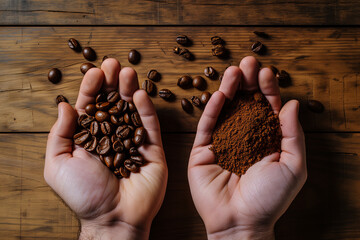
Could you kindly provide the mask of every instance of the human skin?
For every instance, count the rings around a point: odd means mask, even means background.
[[[204,222],[209,239],[274,239],[274,226],[279,217],[284,213],[300,190],[307,178],[305,147],[304,135],[298,119],[299,102],[294,99],[281,106],[280,92],[277,81],[272,71],[268,68],[260,69],[257,60],[253,57],[245,57],[241,62],[239,67],[232,66],[227,69],[218,91],[213,94],[206,107],[198,124],[197,133],[191,153],[188,168],[188,176],[191,192],[196,208]],[[215,154],[209,149],[211,142],[211,136],[222,107],[225,101],[231,101],[238,90],[247,91],[261,90],[271,105],[274,113],[279,115],[281,129],[283,137],[281,143],[281,153],[273,153],[250,167],[246,173],[240,177],[235,174],[223,169],[215,163]]]
[[[136,72],[130,68],[121,69],[120,63],[116,60],[109,58],[104,61],[100,69],[92,68],[85,75],[81,84],[76,104],[74,109],[67,103],[59,103],[58,108],[58,118],[51,130],[48,137],[44,173],[44,178],[50,186],[67,204],[76,214],[80,220],[81,226],[79,239],[148,239],[152,220],[157,213],[163,201],[167,182],[168,172],[162,144],[159,122],[153,105],[145,91],[139,89]],[[140,173],[131,174],[129,178],[118,179],[99,159],[99,157],[86,151],[82,147],[73,145],[73,135],[75,131],[77,117],[84,112],[85,105],[94,101],[97,94],[101,89],[108,91],[119,90],[122,100],[133,101],[140,115],[143,125],[147,132],[147,138],[145,142],[138,150],[146,160],[147,164],[141,167]]]

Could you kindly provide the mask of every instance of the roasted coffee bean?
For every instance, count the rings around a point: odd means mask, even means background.
[[[132,132],[128,125],[122,125],[118,127],[116,131],[116,136],[122,139],[128,138],[131,134]]]
[[[214,36],[212,37],[211,38],[211,44],[214,45],[223,45],[224,43],[224,42],[222,38],[218,36]]]
[[[82,130],[82,131],[78,133],[73,136],[74,142],[77,145],[83,144],[84,143],[89,139],[90,135],[88,131],[86,130]]]
[[[84,145],[84,149],[89,152],[91,152],[95,150],[97,146],[98,142],[97,144],[97,138],[94,136],[92,136],[90,140],[91,141],[89,141]]]
[[[103,155],[99,155],[99,159],[100,159],[102,163],[106,165],[104,160],[104,156]]]
[[[136,111],[136,107],[135,106],[132,102],[128,102],[127,105],[128,107],[127,108],[129,112],[133,112]]]
[[[99,103],[95,103],[97,104],[95,105],[97,109],[101,111],[105,111],[109,109],[111,105],[110,104],[109,102],[97,102]]]
[[[113,142],[113,150],[116,152],[123,152],[124,150],[124,144],[119,140],[115,140],[117,141]]]
[[[105,135],[110,135],[112,132],[112,126],[109,122],[105,121],[100,123],[102,133]]]
[[[120,173],[122,177],[127,178],[130,176],[130,171],[124,167],[120,167],[119,170]]]
[[[314,100],[308,100],[307,103],[307,107],[313,112],[318,113],[322,113],[324,111],[324,107],[322,103],[320,101]]]
[[[110,115],[118,115],[122,112],[116,107],[118,106],[114,106],[110,108],[108,112]]]
[[[106,55],[105,55],[102,60],[103,63],[106,59],[110,58]]]
[[[140,154],[137,149],[138,148],[132,147],[129,149],[129,152],[130,156],[135,156],[140,155]]]
[[[188,88],[192,87],[192,83],[193,79],[189,76],[185,75],[181,77],[178,80],[177,85],[182,88],[184,89],[188,89]]]
[[[95,61],[97,57],[95,51],[90,47],[85,47],[82,52],[84,57],[86,57],[84,58],[90,61]]]
[[[139,167],[133,162],[129,159],[128,159],[124,161],[124,165],[126,169],[127,169],[131,172],[134,173],[139,171]]]
[[[80,71],[84,74],[86,74],[87,71],[92,68],[97,67],[93,64],[88,62],[86,63],[81,64],[80,69]]]
[[[56,68],[53,68],[49,71],[48,76],[48,80],[53,83],[55,84],[59,82],[60,82],[62,75],[60,70]]]
[[[192,96],[191,100],[193,105],[200,108],[202,104],[201,103],[200,98],[196,96]]]
[[[111,115],[110,119],[113,124],[118,126],[122,124],[124,121],[123,116],[119,116],[119,117],[112,115]]]
[[[107,98],[106,100],[107,97],[105,93],[101,93],[97,95],[95,100],[96,102],[97,103],[102,102],[106,102]]]
[[[159,96],[164,99],[166,100],[170,100],[173,99],[173,93],[168,89],[162,89],[160,90],[159,91]]]
[[[133,146],[133,144],[131,140],[132,139],[125,139],[123,142],[125,149],[128,150]]]
[[[123,117],[124,117],[124,121],[126,124],[130,124],[131,123],[131,119],[129,114],[127,113],[125,113]]]
[[[133,141],[136,146],[140,146],[144,141],[146,137],[146,131],[144,127],[140,127],[136,129],[134,133],[134,137]]]
[[[268,33],[258,31],[254,31],[253,33],[258,36],[265,39],[270,39],[270,35],[266,34]]]
[[[131,118],[132,122],[135,127],[138,127],[142,125],[142,122],[140,116],[138,112],[135,112],[131,114]]]
[[[271,70],[275,76],[277,75],[278,71],[278,69],[272,65],[268,65],[270,66],[267,66],[267,68],[271,69]]]
[[[125,112],[128,108],[128,102],[125,102],[127,101],[121,99],[121,100],[118,101],[116,106],[118,106],[116,107],[120,110],[118,111]]]
[[[109,93],[107,97],[107,101],[110,103],[114,103],[118,101],[120,99],[120,95],[119,95],[118,91],[113,91]]]
[[[98,122],[97,121],[93,121],[92,123],[91,121],[90,127],[90,131],[91,135],[93,135],[94,136],[99,134],[100,132],[100,127]]]
[[[88,104],[87,106],[86,104],[85,111],[86,113],[91,116],[94,116],[97,110],[96,106],[94,105],[96,104]]]
[[[58,95],[56,98],[56,104],[57,106],[60,102],[64,102],[68,103],[68,101],[65,96],[61,95]]]
[[[206,83],[205,79],[200,76],[196,76],[195,78],[194,76],[192,83],[193,87],[198,88],[196,89],[202,90],[206,88]]]
[[[120,139],[115,135],[117,134],[112,134],[110,138],[111,142],[112,143],[113,143],[118,140],[120,141]]]
[[[223,45],[219,44],[218,45],[214,45],[212,49],[212,54],[213,56],[217,56],[220,57],[225,55],[225,47]]]
[[[216,75],[217,75],[215,69],[211,67],[206,67],[204,70],[204,75],[209,78],[211,79],[215,79]]]
[[[184,111],[190,114],[191,113],[193,112],[193,108],[191,103],[185,98],[184,97],[181,101],[181,105]]]
[[[192,60],[193,59],[193,55],[192,54],[189,50],[184,48],[185,49],[181,49],[179,53],[179,55],[183,57],[188,60]]]
[[[176,42],[181,45],[185,45],[184,46],[189,44],[189,40],[187,36],[185,35],[181,35],[176,38]]]
[[[96,120],[99,122],[108,121],[110,118],[110,116],[108,112],[101,111],[97,111],[95,115]]]
[[[88,116],[81,121],[81,126],[85,127],[83,128],[88,128],[90,126],[91,122],[95,120],[96,119],[92,116]]]
[[[119,178],[119,179],[123,178],[120,173],[119,169],[115,169],[113,173],[115,173],[113,174]]]
[[[79,43],[76,39],[72,38],[71,37],[68,41],[68,44],[69,48],[77,52],[80,52],[81,51],[81,47]]]
[[[147,77],[151,80],[156,82],[160,80],[161,76],[159,72],[156,70],[150,70],[147,75]]]
[[[142,89],[144,89],[148,94],[149,95],[153,95],[155,93],[156,89],[156,87],[154,83],[150,80],[145,80],[142,85]]]
[[[115,168],[121,168],[119,167],[123,166],[124,162],[126,159],[126,154],[124,153],[116,153],[114,159],[114,164]]]
[[[110,152],[111,148],[111,144],[110,139],[108,136],[104,136],[98,143],[97,149],[96,149],[98,154],[102,155],[106,155]]]
[[[209,100],[211,96],[212,95],[208,92],[207,91],[203,92],[200,96],[200,99],[201,103],[205,106]]]
[[[251,50],[255,53],[259,54],[263,53],[264,49],[264,45],[261,42],[257,41],[253,43],[251,47]]]
[[[107,167],[111,169],[115,168],[114,167],[114,155],[111,154],[103,156],[104,161]]]
[[[144,163],[144,158],[140,155],[136,155],[138,156],[131,156],[130,159],[132,162],[139,166],[143,165]]]
[[[134,49],[133,49],[129,51],[128,57],[128,61],[132,64],[138,64],[139,62],[141,57],[139,52]]]
[[[284,70],[282,70],[276,74],[276,77],[278,81],[278,83],[280,87],[287,87],[291,85],[291,79],[289,73],[288,73]]]
[[[80,127],[81,125],[81,123],[86,117],[87,119],[87,115],[85,114],[81,114],[78,118],[77,122]]]
[[[175,47],[174,46],[173,51],[175,54],[179,54],[181,50],[181,48],[177,47]]]

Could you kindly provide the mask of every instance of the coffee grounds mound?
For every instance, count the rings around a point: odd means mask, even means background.
[[[216,159],[216,163],[223,168],[240,176],[246,172],[251,166],[265,157],[275,152],[280,152],[282,133],[281,135],[280,123],[277,115],[273,113],[271,106],[262,93],[258,92],[253,93],[247,92],[238,92],[234,98],[230,103],[223,107],[222,111],[219,117],[214,131],[212,135],[212,146],[209,148],[214,152]]]

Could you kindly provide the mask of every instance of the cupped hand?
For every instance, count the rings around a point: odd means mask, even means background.
[[[58,119],[52,128],[48,137],[44,174],[45,180],[53,189],[68,205],[77,215],[81,223],[81,229],[80,238],[92,238],[142,239],[146,239],[149,233],[151,222],[161,206],[164,197],[167,181],[167,167],[161,139],[160,128],[154,106],[144,90],[139,90],[137,75],[133,69],[129,68],[121,69],[120,63],[114,59],[108,59],[103,62],[101,69],[95,68],[90,69],[83,78],[76,103],[75,110],[67,103],[60,103],[58,107]],[[147,162],[141,169],[139,173],[131,174],[129,178],[118,179],[99,159],[97,155],[88,152],[82,148],[73,144],[73,136],[76,126],[77,116],[83,113],[86,105],[95,101],[95,97],[101,89],[106,91],[119,90],[122,100],[133,101],[140,115],[143,125],[147,132],[147,138],[142,146],[138,150]]]
[[[226,71],[218,91],[213,94],[205,109],[199,122],[196,136],[190,158],[188,169],[189,182],[192,196],[196,207],[205,224],[209,239],[273,239],[273,225],[289,206],[305,182],[307,175],[306,167],[304,135],[298,119],[299,103],[294,100],[290,101],[281,108],[280,92],[275,76],[269,68],[259,69],[259,65],[254,57],[246,57],[241,62],[239,67],[229,67]],[[281,153],[273,153],[250,167],[246,173],[240,177],[218,166],[215,161],[215,156],[209,148],[211,143],[211,136],[222,107],[226,99],[230,101],[239,90],[246,91],[260,90],[270,103],[275,114],[279,114],[280,123],[283,137],[281,143]]]

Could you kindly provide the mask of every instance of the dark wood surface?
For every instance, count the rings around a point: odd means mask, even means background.
[[[193,115],[185,114],[180,107],[179,98],[201,94],[197,89],[183,90],[176,86],[177,78],[184,74],[202,75],[205,67],[211,65],[221,73],[228,65],[237,65],[245,55],[255,55],[264,66],[272,64],[291,73],[292,85],[281,89],[283,102],[295,98],[301,102],[300,119],[306,133],[307,158],[309,177],[303,189],[276,226],[276,239],[337,239],[360,239],[360,85],[359,81],[360,63],[360,26],[360,1],[327,0],[313,1],[254,1],[177,0],[157,1],[102,1],[86,0],[70,1],[26,0],[0,0],[0,144],[0,239],[76,239],[79,225],[75,215],[46,184],[43,178],[43,171],[47,132],[58,117],[54,98],[59,94],[64,94],[74,106],[82,76],[79,70],[80,64],[85,62],[81,54],[76,54],[67,47],[67,38],[76,37],[83,46],[92,46],[99,56],[95,63],[99,68],[103,55],[117,58],[124,66],[130,66],[126,59],[129,50],[136,47],[144,57],[139,65],[133,66],[138,73],[140,84],[145,79],[147,71],[154,68],[161,72],[163,78],[157,84],[157,88],[170,88],[177,96],[176,102],[168,103],[157,97],[152,98],[160,119],[169,171],[169,180],[164,203],[152,226],[150,239],[182,239],[199,240],[206,239],[204,226],[194,207],[189,190],[186,171],[188,159],[201,110],[196,109]],[[171,48],[176,45],[174,38],[179,34],[187,34],[195,43],[189,48],[197,59],[191,63],[173,54]],[[226,46],[231,52],[230,58],[221,60],[211,56],[210,38],[214,35],[221,35],[226,41]],[[47,71],[54,66],[60,68],[64,78],[59,84],[53,85],[47,81]],[[310,113],[305,104],[308,99],[318,99],[325,105],[325,112],[321,114]],[[269,48],[265,56],[257,56],[248,49],[254,40],[260,40]],[[272,38],[264,40],[253,35],[254,30],[267,32]],[[207,79],[208,89],[211,93],[218,88],[220,82]]]

